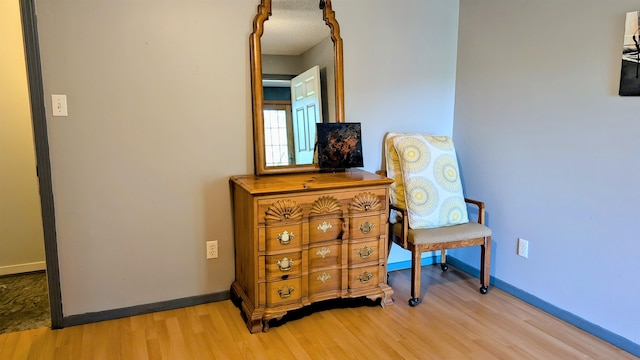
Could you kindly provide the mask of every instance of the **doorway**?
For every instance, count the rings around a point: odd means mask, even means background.
[[[42,223],[36,171],[36,163],[28,91],[19,5],[17,0],[0,2],[0,42],[2,49],[0,60],[0,149],[0,317],[0,333],[12,332],[50,325],[46,284]]]
[[[35,186],[39,195],[35,201],[40,203],[40,210],[42,230],[42,235],[44,243],[44,260],[46,272],[46,287],[48,288],[49,308],[51,319],[51,328],[63,328],[63,322],[56,237],[51,176],[45,113],[45,107],[42,78],[35,11],[35,0],[11,0],[19,3],[19,18],[15,21],[21,26],[24,48],[28,94],[27,107],[29,106],[32,129],[36,168],[37,181]],[[7,31],[3,27],[0,31]],[[29,121],[29,116],[24,120]]]

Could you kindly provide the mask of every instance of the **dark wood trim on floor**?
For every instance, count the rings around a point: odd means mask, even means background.
[[[140,305],[124,308],[103,311],[69,316],[63,318],[63,327],[82,325],[97,322],[122,318],[162,311],[177,309],[181,308],[226,300],[230,299],[230,291],[227,290],[222,292],[214,293],[171,300],[148,304]]]

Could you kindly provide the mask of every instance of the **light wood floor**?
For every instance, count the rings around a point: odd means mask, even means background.
[[[0,359],[297,359],[589,359],[633,359],[637,358],[494,288],[486,296],[478,293],[479,282],[452,267],[445,274],[436,266],[425,266],[423,270],[423,302],[413,309],[407,305],[409,294],[409,270],[391,272],[390,283],[395,292],[395,304],[384,308],[377,306],[340,307],[316,312],[272,326],[268,333],[249,334],[238,308],[230,301],[225,301],[51,331],[47,328],[0,335]]]

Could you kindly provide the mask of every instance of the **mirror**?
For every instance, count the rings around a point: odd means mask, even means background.
[[[253,25],[253,32],[250,38],[254,143],[255,175],[318,171],[315,150],[315,122],[344,122],[343,70],[342,65],[342,41],[330,0],[261,0]]]

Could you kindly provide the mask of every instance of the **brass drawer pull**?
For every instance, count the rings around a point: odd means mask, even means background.
[[[326,256],[327,255],[331,253],[331,250],[329,248],[323,247],[321,249],[316,252],[316,254],[323,258],[323,260]]]
[[[317,277],[317,280],[322,282],[323,284],[332,277],[331,276],[331,275],[325,272],[322,273],[322,274]]]
[[[291,268],[294,264],[293,260],[289,259],[286,257],[285,257],[282,259],[277,261],[277,265],[280,270],[282,272],[290,270]]]
[[[286,298],[290,297],[294,289],[293,287],[286,285],[285,284],[282,288],[277,291],[280,297],[282,298]]]
[[[367,234],[371,232],[373,230],[374,226],[375,225],[367,221],[365,221],[365,222],[361,224],[359,228],[360,230],[363,234]]]
[[[369,258],[372,253],[373,253],[373,249],[372,248],[367,246],[363,246],[358,252],[358,255],[363,259]]]
[[[332,228],[332,224],[325,221],[318,225],[317,229],[323,232],[324,233],[328,232],[326,231]]]
[[[293,238],[295,237],[294,234],[289,232],[285,230],[281,233],[277,235],[277,238],[282,245],[286,245],[290,243]]]
[[[361,274],[357,277],[361,283],[365,284],[369,282],[372,279],[373,275],[374,274],[365,271],[365,272]]]

